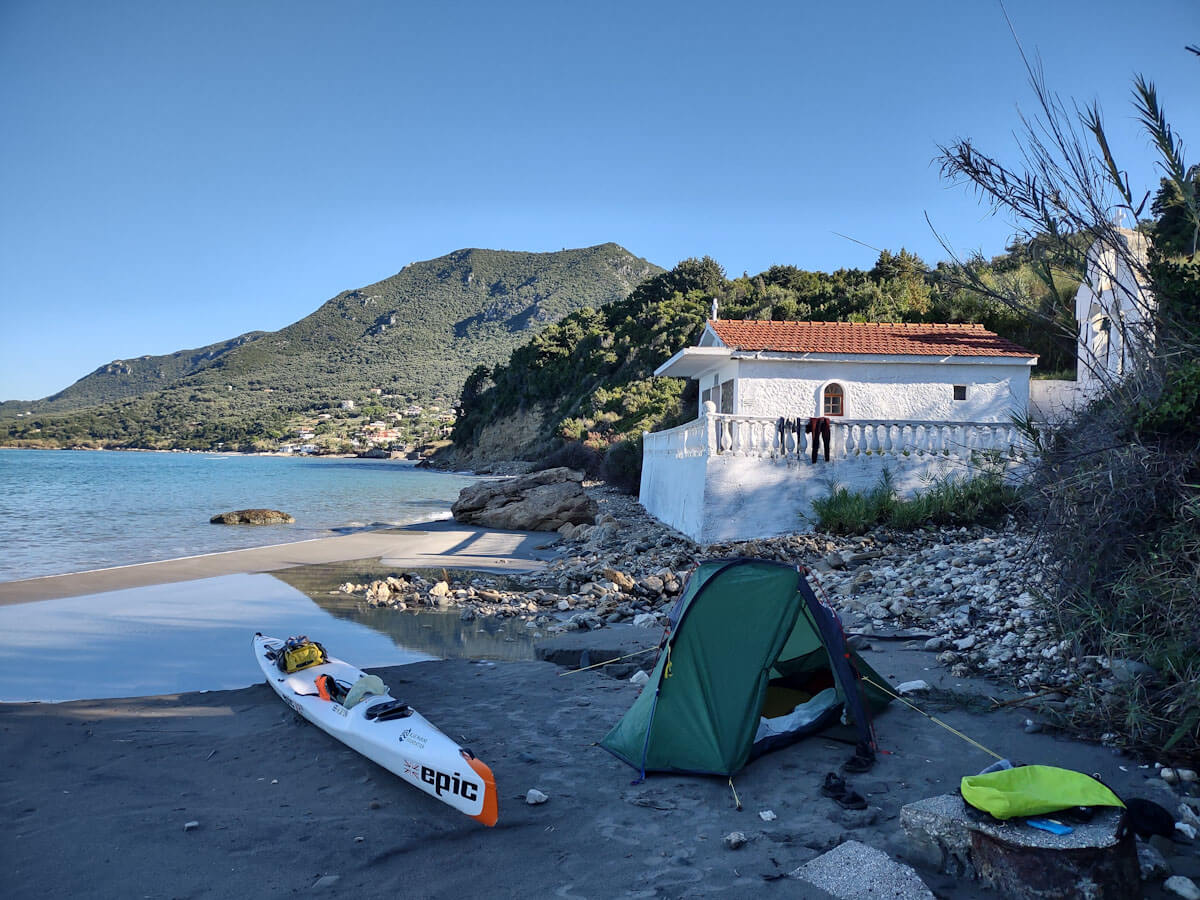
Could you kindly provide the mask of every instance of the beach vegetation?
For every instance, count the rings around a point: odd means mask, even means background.
[[[1068,715],[1072,723],[1125,746],[1194,758],[1200,751],[1200,587],[1200,319],[1200,259],[1198,255],[1200,166],[1189,163],[1152,82],[1138,75],[1133,82],[1133,111],[1159,159],[1160,181],[1148,189],[1135,187],[1113,155],[1099,107],[1064,103],[1050,91],[1039,68],[1028,66],[1039,112],[1024,122],[1021,163],[1011,168],[965,139],[941,148],[941,165],[946,176],[967,185],[1026,236],[1037,235],[1043,256],[1063,271],[1083,273],[1087,246],[1099,239],[1152,292],[1155,302],[1124,373],[1067,425],[1039,438],[1040,454],[1021,494],[1043,540],[1039,546],[1055,575],[1037,587],[1059,636],[1076,656],[1097,658],[1113,671],[1111,677],[1078,681]],[[1015,307],[1022,300],[1006,285],[975,285],[990,301]],[[1147,255],[1120,225],[1122,218],[1150,241]]]
[[[912,531],[927,527],[978,525],[994,527],[1002,525],[1011,513],[1021,510],[1018,487],[1007,480],[999,467],[986,464],[973,472],[936,478],[908,499],[898,496],[891,473],[886,469],[877,484],[865,490],[853,491],[842,485],[833,485],[828,495],[812,500],[812,521],[817,529],[834,534],[862,534],[881,526],[903,531]]]

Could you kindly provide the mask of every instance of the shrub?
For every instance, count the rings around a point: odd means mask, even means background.
[[[547,455],[535,466],[535,471],[563,466],[581,471],[590,477],[596,478],[600,476],[603,460],[603,454],[592,448],[578,441],[569,441]]]
[[[897,500],[890,484],[881,483],[867,492],[853,492],[843,486],[834,486],[829,496],[812,500],[812,505],[816,524],[822,530],[836,534],[862,534],[889,518]]]
[[[1055,538],[1050,546],[1057,572],[1046,593],[1057,629],[1079,655],[1092,655],[1104,660],[1133,660],[1148,665],[1154,674],[1133,678],[1081,679],[1072,690],[1080,701],[1070,716],[1075,725],[1097,732],[1119,732],[1125,746],[1160,753],[1172,751],[1194,759],[1200,745],[1200,609],[1195,603],[1200,584],[1200,496],[1195,473],[1200,470],[1200,448],[1178,446],[1179,434],[1138,436],[1130,431],[1129,405],[1112,399],[1094,405],[1080,420],[1058,434],[1055,446],[1045,455],[1031,485],[1039,524]]]
[[[935,481],[931,487],[908,500],[897,502],[892,510],[888,525],[904,530],[913,530],[928,524],[937,525],[953,525],[976,524],[994,526],[1002,523],[1007,515],[1019,505],[1018,489],[1005,483],[1003,476],[999,471],[987,471],[974,477],[949,477]]]
[[[812,501],[815,524],[822,530],[836,534],[862,534],[879,525],[910,531],[927,526],[982,524],[992,526],[998,524],[1020,504],[1017,488],[1006,483],[999,469],[990,468],[972,477],[950,476],[934,480],[929,488],[908,499],[897,498],[891,474],[886,470],[876,486],[865,492],[853,492],[842,486],[835,486],[827,497]]]
[[[620,440],[610,446],[603,459],[602,477],[611,484],[631,494],[637,494],[639,490],[642,466],[642,436],[638,436]]]

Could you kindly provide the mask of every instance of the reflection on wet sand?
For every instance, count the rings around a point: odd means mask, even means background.
[[[236,574],[0,606],[0,667],[6,674],[0,685],[0,702],[56,701],[155,695],[246,687],[262,679],[250,650],[250,637],[257,631],[274,636],[305,634],[323,642],[332,654],[363,668],[398,665],[432,658],[531,659],[537,632],[518,620],[462,621],[456,612],[406,612],[370,606],[336,589],[342,579],[376,577],[384,567],[374,560],[343,564],[311,565],[269,574]]]
[[[406,611],[367,605],[363,600],[341,592],[337,587],[348,581],[360,583],[398,574],[398,569],[367,559],[334,564],[308,566],[271,573],[274,577],[309,596],[319,607],[334,617],[366,626],[391,638],[398,647],[436,657],[505,660],[526,660],[534,658],[534,643],[543,633],[518,619],[478,618],[472,621],[462,621],[459,612],[434,610]],[[460,570],[447,570],[452,578],[462,579]]]

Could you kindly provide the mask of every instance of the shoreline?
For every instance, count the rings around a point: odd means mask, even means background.
[[[500,790],[500,822],[487,830],[415,790],[291,713],[266,686],[120,699],[0,704],[0,750],[11,763],[0,775],[0,804],[13,826],[9,870],[15,896],[239,896],[249,883],[270,898],[314,889],[334,897],[473,896],[483,885],[499,897],[724,896],[831,896],[798,879],[795,869],[851,839],[911,866],[940,899],[980,897],[980,885],[937,872],[908,846],[898,819],[905,804],[957,792],[959,777],[983,770],[993,754],[1099,774],[1122,797],[1145,797],[1174,812],[1182,799],[1150,765],[1111,747],[1071,738],[1040,718],[1036,698],[945,659],[943,618],[878,607],[875,597],[904,598],[901,585],[920,582],[924,603],[953,612],[951,598],[970,595],[971,584],[950,584],[967,559],[983,575],[1020,564],[1015,535],[996,533],[838,539],[806,534],[733,546],[699,547],[648,519],[634,500],[600,483],[587,486],[599,504],[598,524],[556,533],[502,532],[442,521],[75,575],[76,586],[135,576],[148,585],[213,576],[226,565],[247,573],[372,558],[383,566],[532,572],[553,590],[482,591],[498,615],[557,616],[567,632],[540,643],[546,659],[612,658],[618,639],[655,645],[680,575],[698,558],[741,553],[810,563],[836,601],[864,659],[888,682],[927,681],[915,704],[979,743],[971,747],[896,701],[873,722],[882,752],[871,772],[848,777],[869,808],[847,811],[819,793],[823,777],[846,761],[853,748],[821,734],[755,760],[733,778],[746,809],[735,810],[725,778],[638,774],[594,746],[628,709],[640,690],[612,669],[570,672],[550,662],[441,660],[372,669],[402,698],[493,768]],[[1200,871],[1194,843],[1164,844],[1175,872]],[[466,616],[487,615],[481,599],[453,599]],[[70,575],[0,584],[0,604],[11,585],[70,580]],[[1160,880],[1145,884],[1147,898],[1164,898]],[[539,806],[524,802],[534,788],[550,798]],[[740,830],[747,841],[731,850],[724,838]],[[386,605],[372,587],[363,600],[370,607]],[[650,611],[657,622],[621,625]],[[429,589],[407,585],[419,604]],[[48,873],[45,858],[62,861]],[[900,560],[918,569],[892,569]]]
[[[145,452],[152,455],[99,451],[81,456],[58,450],[27,454],[5,453],[6,463],[0,461],[0,478],[11,492],[4,534],[13,544],[0,570],[0,583],[82,573],[334,537],[375,529],[409,527],[451,518],[450,507],[462,487],[476,480],[467,474],[424,471],[410,461],[348,458],[310,458],[269,454]],[[214,512],[251,507],[281,508],[295,515],[295,524],[242,528],[209,524]]]
[[[387,526],[338,535],[154,561],[0,582],[0,606],[202,579],[233,574],[251,574],[377,557],[402,568],[462,568],[499,573],[526,572],[540,567],[554,555],[544,549],[557,540],[557,534],[541,532],[512,532],[458,524],[449,518],[399,526]]]
[[[981,885],[939,873],[911,852],[899,825],[900,811],[906,804],[957,791],[958,777],[982,770],[992,759],[896,702],[874,720],[883,752],[870,772],[848,777],[869,804],[866,810],[845,810],[819,793],[822,777],[847,759],[853,749],[819,734],[753,761],[733,777],[745,810],[736,810],[725,777],[652,774],[642,783],[631,768],[594,746],[628,709],[639,688],[597,670],[569,673],[551,663],[444,660],[373,669],[399,696],[492,767],[500,793],[499,823],[489,830],[423,794],[294,715],[263,683],[242,689],[111,700],[0,704],[0,748],[10,762],[0,774],[0,803],[11,821],[6,871],[12,896],[242,896],[250,883],[261,897],[284,897],[312,889],[329,896],[439,898],[487,893],[499,897],[730,896],[829,897],[794,874],[797,868],[848,840],[860,841],[913,868],[940,899],[959,900],[981,896]],[[1011,707],[986,713],[924,700],[949,725],[1010,758],[1096,772],[1123,797],[1144,796],[1172,809],[1179,797],[1155,773],[1101,747],[1021,730],[1025,712]],[[931,655],[890,646],[869,652],[868,662],[892,682],[922,673],[937,689],[985,698],[988,686],[929,671]],[[603,631],[571,636],[576,645],[607,647],[613,637]],[[1178,844],[1176,865],[1195,864],[1194,846]],[[744,847],[730,850],[724,837],[736,831],[746,836]],[[530,789],[549,797],[539,806],[525,802]],[[1154,883],[1146,883],[1148,899],[1166,896]]]

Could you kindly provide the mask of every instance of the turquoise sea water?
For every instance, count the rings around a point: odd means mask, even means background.
[[[332,531],[380,523],[407,524],[449,517],[449,506],[472,477],[428,471],[402,461],[248,456],[229,454],[0,450],[0,581],[73,572],[328,536]],[[257,507],[281,509],[295,516],[295,525],[265,526],[221,526],[208,524],[212,515],[230,510]]]
[[[450,504],[473,477],[431,472],[397,461],[193,454],[0,450],[0,581],[187,556],[312,538],[379,523],[404,524],[448,518]],[[9,674],[0,690],[0,702],[90,699],[243,687],[262,680],[249,646],[254,631],[281,637],[305,633],[323,642],[331,653],[364,668],[435,658],[530,659],[535,632],[516,620],[462,622],[456,613],[408,613],[372,608],[332,588],[340,580],[328,565],[268,574],[234,575],[0,607],[0,668]],[[281,508],[296,517],[295,525],[264,527],[210,525],[213,513],[249,507]]]

